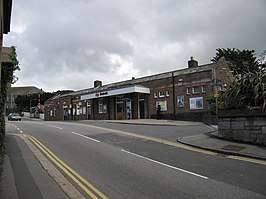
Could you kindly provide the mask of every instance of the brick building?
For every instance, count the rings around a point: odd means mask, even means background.
[[[110,120],[156,118],[158,104],[161,108],[160,114],[162,119],[179,119],[204,121],[210,118],[208,113],[209,105],[206,101],[206,96],[214,94],[223,89],[231,82],[233,77],[228,66],[223,58],[216,63],[208,64],[199,66],[197,61],[192,58],[188,63],[188,68],[149,76],[140,78],[133,78],[129,80],[106,85],[102,85],[102,82],[98,80],[94,82],[94,87],[63,95],[54,96],[45,103],[45,120],[83,120],[87,119],[98,120]]]

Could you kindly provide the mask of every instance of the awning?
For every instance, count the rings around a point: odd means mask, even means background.
[[[97,98],[113,96],[118,95],[132,93],[139,93],[150,94],[150,89],[145,87],[135,85],[133,86],[127,87],[115,89],[99,91],[94,93],[83,95],[81,95],[81,100],[93,99]]]

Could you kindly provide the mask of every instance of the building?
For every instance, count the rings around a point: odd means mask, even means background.
[[[43,90],[38,88],[34,86],[29,86],[13,87],[9,86],[11,87],[8,87],[7,94],[6,108],[9,109],[17,108],[16,107],[15,100],[17,96],[26,95],[28,95],[39,94],[39,95],[44,93],[44,91]],[[29,100],[29,104],[31,103]],[[37,100],[36,98],[35,100]]]
[[[1,27],[0,38],[0,58],[1,62],[0,63],[0,82],[1,80],[2,62],[2,51],[3,43],[3,34],[8,34],[10,31],[11,16],[12,6],[12,0],[1,0],[0,3],[0,16],[1,18],[0,23]],[[0,86],[1,88],[1,83]]]
[[[149,76],[140,78],[133,78],[129,80],[106,85],[102,85],[102,81],[96,80],[94,83],[94,87],[78,91],[63,95],[57,95],[45,102],[45,120],[83,120],[87,119],[98,120],[118,120],[133,119],[156,118],[158,105],[160,105],[160,117],[163,119],[179,119],[205,121],[209,117],[208,110],[210,107],[206,101],[206,97],[217,93],[224,88],[232,81],[233,77],[223,57],[218,62],[199,66],[197,61],[192,58],[188,62],[188,68]]]

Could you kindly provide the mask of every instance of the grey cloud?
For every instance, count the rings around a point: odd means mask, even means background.
[[[86,85],[91,86],[94,79],[102,79],[104,84],[127,79],[133,76],[141,76],[186,67],[187,61],[192,54],[201,64],[208,63],[215,54],[215,48],[226,47],[245,49],[255,49],[258,54],[265,49],[266,43],[265,38],[266,26],[264,22],[266,15],[266,4],[264,0],[247,1],[243,0],[228,1],[196,0],[131,0],[127,1],[121,0],[106,1],[102,0],[66,0],[62,1],[56,0],[37,1],[33,0],[20,0],[13,3],[12,23],[11,32],[5,38],[5,45],[13,45],[17,46],[18,55],[21,62],[21,71],[17,74],[20,78],[18,84],[33,84],[49,91],[59,89],[81,89]]]

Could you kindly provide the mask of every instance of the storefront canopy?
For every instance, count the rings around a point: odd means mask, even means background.
[[[93,99],[97,98],[113,96],[118,95],[132,93],[139,93],[150,94],[150,89],[145,87],[135,85],[133,86],[132,86],[121,88],[116,89],[104,90],[89,94],[81,95],[81,100]]]

